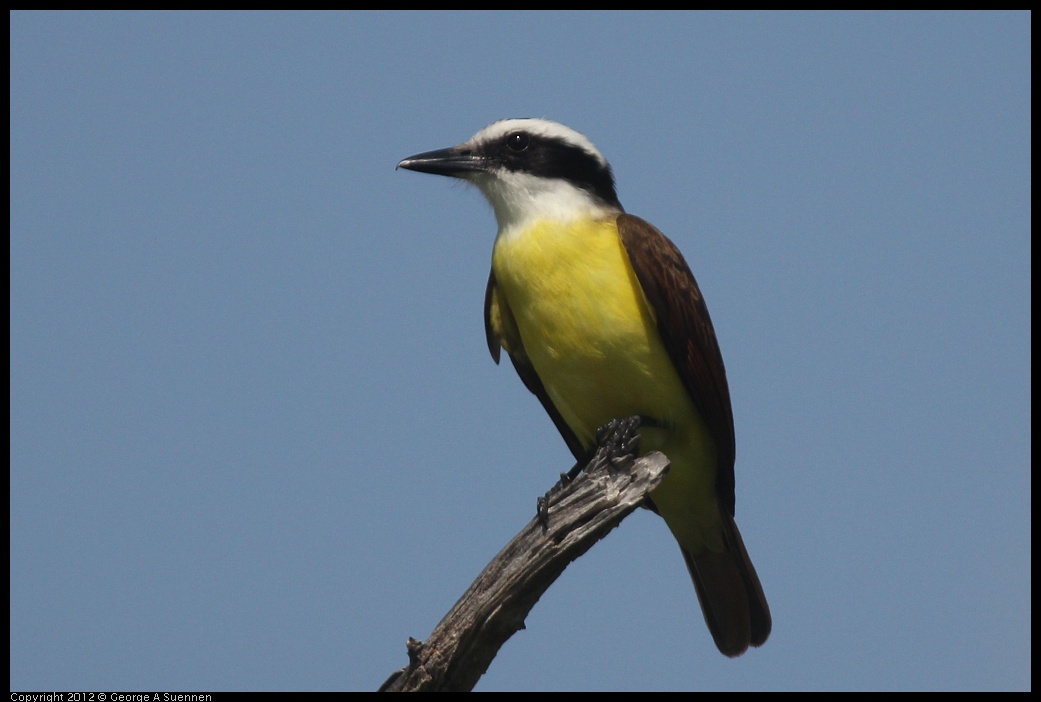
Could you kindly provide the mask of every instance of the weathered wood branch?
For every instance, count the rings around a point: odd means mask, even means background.
[[[646,495],[660,483],[669,466],[665,455],[656,452],[635,460],[630,456],[607,458],[602,451],[573,481],[555,486],[548,495],[548,524],[545,528],[538,516],[526,525],[488,565],[424,642],[408,638],[409,666],[392,674],[379,690],[384,691],[469,691],[478,682],[505,641],[524,626],[525,618],[536,602],[572,561],[581,556],[645,501]]]

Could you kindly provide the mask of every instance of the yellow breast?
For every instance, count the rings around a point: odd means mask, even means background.
[[[493,255],[493,266],[498,285],[513,314],[526,351],[555,405],[585,445],[591,445],[597,428],[611,419],[638,413],[666,423],[691,411],[689,399],[658,336],[656,324],[619,238],[614,219],[563,223],[541,220],[525,230],[498,238]]]
[[[526,354],[561,416],[586,448],[593,446],[597,429],[613,419],[636,415],[652,421],[640,429],[640,451],[660,450],[671,459],[671,472],[652,496],[658,510],[682,544],[695,554],[704,546],[722,550],[715,494],[716,455],[713,442],[662,342],[652,313],[612,220],[564,223],[542,220],[522,231],[498,236],[493,254],[493,269],[500,297],[509,309]]]

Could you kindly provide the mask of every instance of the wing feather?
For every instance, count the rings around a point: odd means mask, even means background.
[[[621,214],[618,218],[619,234],[648,303],[655,316],[658,330],[665,347],[690,396],[715,440],[718,453],[717,491],[721,504],[733,516],[735,503],[734,490],[735,437],[731,404],[724,364],[707,307],[694,276],[678,248],[654,226],[633,215]]]

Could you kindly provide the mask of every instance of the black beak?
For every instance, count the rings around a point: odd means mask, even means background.
[[[486,158],[474,152],[472,148],[466,145],[460,145],[453,147],[426,152],[411,156],[398,163],[397,167],[420,172],[462,178],[466,178],[471,174],[488,170],[488,162]]]

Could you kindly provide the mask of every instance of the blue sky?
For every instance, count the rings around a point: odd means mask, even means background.
[[[613,164],[623,205],[657,225],[682,248],[706,296],[727,365],[737,430],[737,518],[773,610],[774,632],[765,646],[733,661],[715,652],[678,550],[660,519],[641,510],[564,573],[492,663],[478,690],[1030,689],[1030,513],[1030,14],[1020,13],[893,14],[393,13],[219,14],[11,13],[11,682],[15,690],[372,690],[406,661],[405,638],[424,638],[493,555],[534,513],[535,501],[571,463],[565,444],[508,364],[494,365],[485,346],[481,307],[496,224],[476,190],[393,168],[405,155],[458,143],[498,118],[540,115],[585,132]]]

